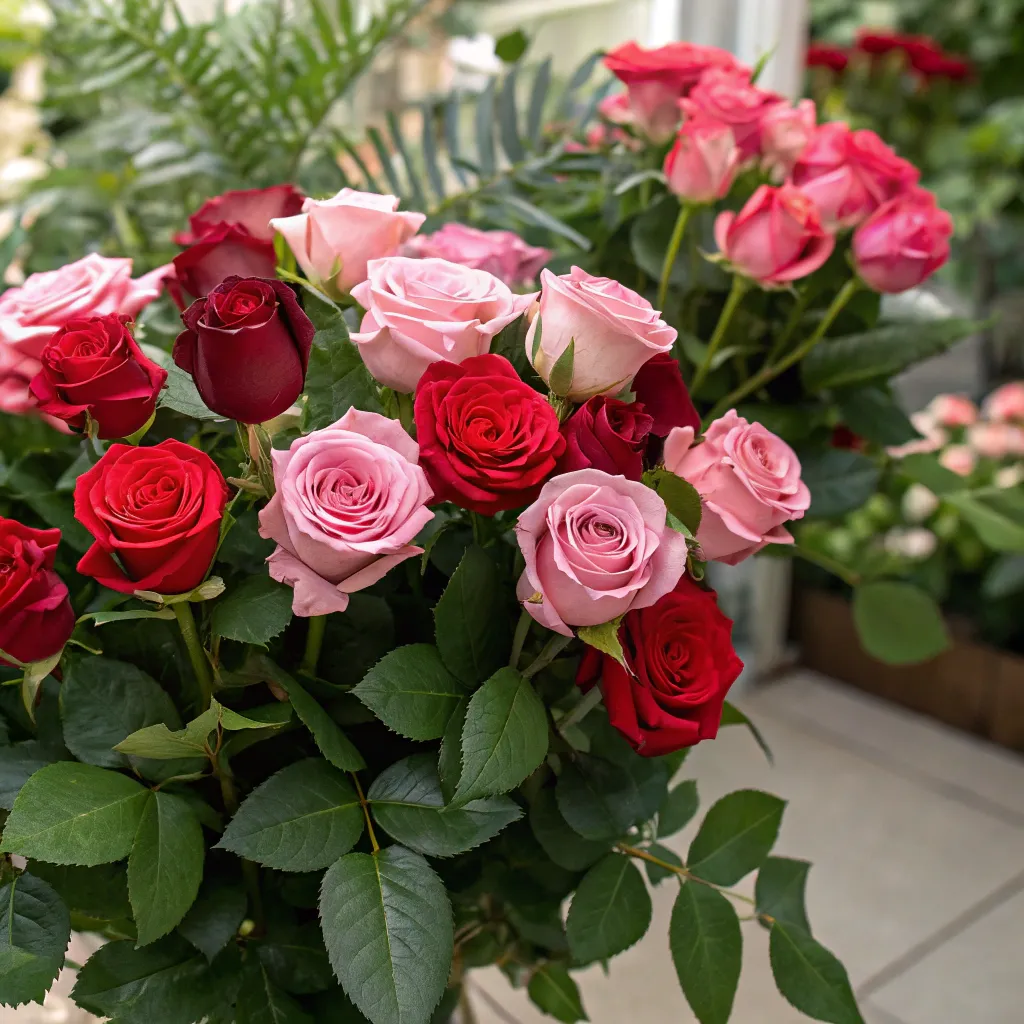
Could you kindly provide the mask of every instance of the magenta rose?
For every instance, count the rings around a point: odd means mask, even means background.
[[[778,180],[784,180],[806,148],[817,127],[817,115],[814,100],[804,99],[795,106],[780,104],[774,106],[765,113],[760,122],[760,146],[762,167]]]
[[[559,462],[558,472],[565,473],[587,468],[594,468],[613,475],[620,474],[631,480],[640,480],[643,473],[643,459],[654,420],[637,403],[630,404],[604,396],[595,396],[577,409],[561,429],[566,441],[565,453]]]
[[[708,71],[681,104],[688,118],[702,117],[727,124],[732,129],[741,159],[745,160],[756,155],[759,149],[761,123],[770,111],[787,102],[780,95],[763,89],[752,83],[746,71],[716,68]]]
[[[651,434],[658,438],[665,438],[674,427],[689,426],[699,433],[701,420],[683,380],[679,363],[670,352],[656,354],[644,364],[633,379],[632,388],[636,401],[652,419]]]
[[[448,223],[431,235],[416,235],[403,246],[402,255],[418,258],[439,258],[474,269],[487,271],[512,288],[533,282],[553,254],[551,250],[528,245],[521,237],[510,231],[498,230],[486,231],[456,223]]]
[[[740,157],[731,126],[699,115],[684,122],[677,136],[675,143],[665,159],[664,170],[669,190],[686,202],[704,204],[724,197],[730,190],[740,163]]]
[[[525,610],[543,626],[570,637],[570,626],[592,626],[612,620],[633,608],[649,607],[674,588],[686,568],[686,538],[666,525],[666,506],[658,494],[643,484],[591,468],[557,476],[545,485],[536,501],[520,515],[515,531],[526,563],[516,591]]]
[[[293,611],[298,616],[315,616],[346,610],[350,594],[376,583],[394,566],[423,551],[411,542],[434,514],[426,507],[432,496],[424,473],[418,464],[418,446],[395,420],[352,408],[335,424],[295,440],[288,451],[272,451],[276,494],[259,514],[261,536],[278,543],[268,562],[271,577],[294,588]]]
[[[757,422],[752,424],[731,410],[708,427],[701,444],[694,445],[695,433],[691,427],[673,429],[665,443],[665,468],[693,485],[702,497],[703,513],[697,536],[705,558],[734,565],[771,543],[793,543],[792,537],[782,524],[802,517],[812,501],[808,487],[800,480],[801,464],[790,446]]]
[[[411,393],[429,364],[443,360],[454,363],[488,353],[492,338],[527,309],[536,295],[517,295],[490,273],[436,258],[390,257],[369,262],[367,279],[352,291],[353,297],[367,310],[358,333],[351,335],[368,369],[379,382],[402,393]]]
[[[206,200],[197,212],[189,217],[190,230],[174,236],[175,244],[189,246],[197,242],[206,234],[222,225],[239,225],[253,238],[266,242],[273,242],[273,230],[270,225],[271,219],[298,214],[302,208],[303,194],[289,183],[261,189],[232,190]]]

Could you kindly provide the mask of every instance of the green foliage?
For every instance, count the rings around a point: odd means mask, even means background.
[[[810,932],[805,905],[805,893],[807,877],[810,866],[808,862],[783,857],[768,857],[762,864],[757,877],[755,889],[756,910],[759,916],[769,918]]]
[[[875,491],[880,477],[880,471],[874,460],[858,452],[838,449],[828,449],[803,456],[801,460],[802,468],[801,478],[811,491],[812,504],[806,513],[808,517],[829,518],[836,517],[862,505]]]
[[[568,825],[559,809],[554,789],[548,788],[538,793],[530,808],[530,824],[534,835],[549,858],[558,866],[575,871],[587,869],[608,852],[610,843],[585,839]]]
[[[0,905],[4,926],[0,931],[0,1004],[17,1007],[26,1002],[41,1002],[63,965],[65,951],[70,940],[70,917],[67,909],[55,891],[44,881],[30,874],[16,875],[0,889]]]
[[[297,715],[312,734],[317,745],[324,757],[337,768],[354,772],[366,766],[363,757],[339,727],[312,696],[292,678],[282,674],[276,680],[286,689]]]
[[[258,966],[250,973],[241,989],[236,1010],[236,1024],[313,1024],[313,1018],[304,1012],[299,1004],[270,980],[266,971],[262,966]]]
[[[918,438],[918,432],[892,395],[885,389],[878,387],[866,387],[838,392],[836,396],[843,423],[855,434],[881,446],[901,445]]]
[[[608,958],[627,949],[642,938],[650,924],[652,913],[652,903],[642,876],[629,857],[619,854],[609,854],[587,872],[577,889],[570,907],[566,923],[566,932],[574,959],[581,965]]]
[[[287,627],[292,617],[292,590],[262,574],[243,581],[218,601],[214,607],[211,626],[214,633],[225,638],[249,644],[264,645]]]
[[[690,872],[702,880],[719,885],[733,885],[761,866],[776,841],[785,802],[769,794],[756,790],[742,790],[727,795],[714,804],[707,813],[689,849],[687,864]]]
[[[864,584],[854,590],[853,613],[859,636],[865,650],[884,661],[894,664],[909,664],[928,660],[942,652],[950,643],[939,606],[927,593],[912,584],[898,581],[878,581]]]
[[[983,542],[994,550],[1018,553],[1024,553],[1024,487],[1019,486],[1009,490],[995,488],[969,493],[948,494],[944,497],[974,528]]]
[[[672,835],[684,828],[695,815],[699,806],[696,780],[686,780],[669,792],[658,811],[658,838],[664,838]]]
[[[545,1013],[566,1024],[590,1020],[584,1011],[578,987],[564,967],[556,964],[541,965],[533,974],[528,985],[528,993],[532,1002]]]
[[[817,1020],[841,1024],[863,1024],[845,969],[833,955],[803,930],[785,923],[772,924],[770,939],[770,959],[774,977],[780,992],[794,1007]]]
[[[243,888],[239,885],[207,880],[200,889],[195,901],[177,928],[177,932],[203,954],[211,963],[237,932],[245,916],[247,905],[247,899]]]

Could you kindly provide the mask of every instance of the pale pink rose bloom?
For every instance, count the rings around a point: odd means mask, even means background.
[[[935,452],[948,442],[949,438],[947,432],[938,425],[933,416],[928,410],[921,410],[910,415],[909,420],[922,437],[897,446],[891,446],[886,449],[888,455],[893,458],[898,459],[914,454],[927,454]]]
[[[693,446],[695,433],[692,427],[674,427],[664,445],[665,468],[693,485],[701,495],[703,512],[697,538],[706,559],[734,565],[771,543],[788,544],[794,540],[783,524],[802,517],[812,501],[810,491],[802,481],[800,461],[790,446],[759,423],[750,423],[731,410],[710,425],[701,444]]]
[[[434,514],[426,507],[433,494],[418,463],[419,447],[396,420],[351,408],[336,424],[295,440],[287,451],[272,451],[276,494],[259,514],[261,536],[279,545],[267,561],[271,577],[294,588],[293,612],[305,617],[345,611],[352,593],[374,584],[396,565],[423,551],[411,542]]]
[[[493,337],[530,307],[537,293],[517,295],[492,274],[436,258],[416,259],[396,256],[369,262],[367,279],[351,291],[354,299],[367,310],[358,333],[351,336],[371,374],[384,385],[402,393],[412,393],[428,365],[439,360],[460,363],[469,357],[487,354]]]
[[[1024,482],[1024,463],[1019,462],[1012,465],[1002,467],[996,473],[994,477],[994,482],[995,486],[1001,489],[1008,489],[1013,488]]]
[[[675,143],[666,157],[663,167],[669,190],[683,200],[691,203],[704,204],[723,197],[729,192],[739,167],[740,159],[732,129],[727,124],[702,117],[695,117],[686,121],[680,129]]]
[[[974,402],[965,396],[957,394],[941,394],[932,399],[926,410],[934,423],[947,428],[970,426],[978,420],[978,409]]]
[[[804,151],[817,126],[817,115],[814,100],[804,99],[794,106],[783,104],[774,105],[765,113],[760,122],[760,147],[763,168],[779,180],[786,177]]]
[[[1001,386],[991,393],[985,400],[983,404],[984,413],[987,418],[997,421],[1024,421],[1024,381],[1014,381]]]
[[[398,212],[399,199],[394,196],[358,191],[346,187],[329,200],[304,199],[301,214],[270,220],[271,227],[285,238],[303,272],[314,282],[333,286],[342,293],[351,291],[354,286],[366,280],[368,261],[393,255],[416,233],[426,218],[425,214],[414,212]]]
[[[14,346],[0,344],[0,412],[16,415],[37,415],[62,433],[71,433],[70,429],[64,421],[38,412],[38,403],[29,388],[30,381],[41,371],[41,363],[31,356],[21,355]]]
[[[688,118],[702,116],[728,124],[732,128],[742,161],[756,156],[760,147],[760,126],[762,121],[774,107],[786,105],[785,99],[780,95],[761,88],[751,82],[749,74],[744,70],[713,68],[705,73],[686,99],[680,100],[680,106]]]
[[[949,470],[961,476],[969,476],[975,469],[977,462],[977,457],[973,449],[968,444],[957,444],[949,446],[942,451],[939,457],[940,464]]]
[[[685,570],[687,553],[685,537],[666,526],[666,505],[657,493],[639,482],[590,468],[560,475],[548,481],[536,501],[521,514],[515,530],[526,564],[516,593],[526,610],[537,622],[565,636],[572,636],[570,626],[593,626],[609,621],[634,608],[648,607],[674,588]]]
[[[979,422],[970,426],[967,431],[967,444],[979,455],[994,459],[1003,459],[1009,456],[1024,454],[1024,429],[1013,424],[1000,422]]]
[[[579,403],[600,394],[614,395],[630,382],[642,365],[654,355],[671,350],[677,336],[676,329],[668,325],[647,299],[616,281],[596,277],[574,266],[568,275],[557,276],[545,268],[541,274],[540,320],[541,337],[538,352],[533,352],[539,318],[534,318],[526,337],[526,350],[531,363],[544,381],[548,382],[552,369],[571,341],[575,341],[572,379],[565,396]]]

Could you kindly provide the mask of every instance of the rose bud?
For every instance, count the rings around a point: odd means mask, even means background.
[[[191,375],[205,404],[216,414],[245,423],[262,423],[288,410],[302,392],[315,327],[300,307],[292,289],[280,280],[228,277],[207,296],[194,302],[181,316],[186,328],[176,339],[172,353],[175,363]]]
[[[933,421],[946,428],[959,427],[966,427],[976,422],[979,414],[978,409],[974,402],[966,396],[957,394],[939,394],[928,405],[926,411]]]
[[[289,183],[261,189],[232,190],[206,200],[197,212],[189,217],[190,230],[174,235],[175,243],[182,246],[194,245],[204,235],[222,225],[238,225],[254,238],[272,244],[274,232],[269,223],[274,218],[293,216],[301,211],[304,195]]]
[[[738,213],[722,212],[715,220],[715,238],[723,255],[736,270],[767,288],[783,285],[811,274],[825,263],[834,249],[835,239],[823,228],[814,202],[791,184],[775,187],[761,185]]]
[[[821,43],[813,42],[807,47],[806,64],[808,68],[817,67],[826,68],[836,73],[844,71],[849,63],[849,55],[847,51],[839,47]]]
[[[652,356],[636,374],[631,385],[635,400],[652,419],[651,434],[659,438],[665,438],[674,427],[690,426],[699,434],[701,420],[683,380],[679,363],[669,351]]]
[[[167,372],[144,355],[127,326],[128,318],[117,314],[72,319],[55,334],[41,354],[42,369],[29,386],[39,405],[40,411],[63,421],[78,430],[85,430],[88,415],[96,424],[98,438],[105,439],[128,437],[145,426],[155,411],[158,396],[167,378]]]
[[[985,416],[992,420],[1001,422],[1012,421],[1024,421],[1024,382],[1016,381],[1001,386],[991,393],[984,401],[983,408]]]
[[[972,474],[977,464],[977,456],[974,450],[967,444],[954,444],[945,448],[939,455],[939,462],[942,466],[958,475],[966,477]]]
[[[597,469],[613,475],[618,474],[632,480],[640,480],[643,473],[643,459],[654,418],[645,413],[639,404],[628,404],[613,398],[597,395],[578,408],[562,428],[566,443],[565,452],[559,463],[558,472],[565,473],[587,468]]]
[[[573,341],[574,347],[571,379],[564,391],[564,396],[579,403],[599,394],[615,395],[627,385],[645,362],[654,355],[671,350],[678,332],[665,322],[647,299],[616,281],[591,275],[576,266],[568,275],[557,276],[545,269],[541,274],[540,316],[533,320],[526,337],[526,351],[535,370],[548,384],[554,366]],[[534,353],[538,324],[542,330],[540,340]]]
[[[553,255],[552,250],[531,246],[514,232],[501,230],[485,231],[457,223],[449,223],[430,235],[416,235],[402,248],[402,255],[417,258],[438,258],[492,274],[512,289],[534,281],[542,268]]]
[[[674,145],[665,158],[664,170],[669,190],[686,202],[698,204],[709,203],[726,195],[731,187],[739,165],[739,155],[732,129],[724,123],[703,117],[696,117],[687,120],[680,129]]]
[[[762,166],[778,180],[784,179],[789,173],[813,136],[817,125],[816,107],[812,100],[804,99],[794,106],[780,104],[767,111],[760,123],[760,146],[762,158]]]
[[[732,621],[719,610],[716,595],[683,575],[674,589],[652,606],[626,613],[619,633],[626,665],[588,646],[577,671],[576,683],[584,692],[599,684],[610,722],[640,755],[654,758],[716,737],[726,695],[744,667],[731,642]]]
[[[461,507],[486,515],[528,504],[535,499],[565,449],[557,414],[545,397],[522,381],[507,358],[487,353],[456,364],[443,361],[430,364],[417,385],[414,409],[420,462],[437,501],[449,501]]]
[[[857,228],[853,238],[852,252],[858,274],[873,290],[884,293],[899,293],[919,285],[948,260],[953,224],[949,213],[938,207],[934,195],[926,190],[917,188],[887,202]]]
[[[75,616],[70,603],[67,587],[53,569],[61,533],[59,529],[33,529],[14,520],[0,517],[0,650],[23,663],[42,661],[60,651],[75,627]],[[0,665],[8,664],[0,654]]]
[[[716,68],[707,72],[680,105],[688,118],[701,117],[727,124],[732,130],[741,162],[757,155],[760,141],[760,126],[764,117],[775,107],[787,104],[782,96],[758,87],[750,81],[749,72]]]
[[[771,543],[782,544],[794,543],[792,537],[782,524],[790,520],[802,518],[812,499],[808,487],[800,480],[801,465],[793,449],[759,423],[750,423],[731,410],[708,426],[703,442],[693,447],[694,431],[687,427],[674,429],[665,442],[665,468],[693,485],[702,497],[703,513],[697,537],[705,559],[734,565]]]

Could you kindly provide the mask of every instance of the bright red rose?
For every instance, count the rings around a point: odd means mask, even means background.
[[[849,54],[842,48],[821,43],[811,43],[808,47],[806,55],[806,66],[811,67],[826,67],[837,73],[843,72],[849,63]]]
[[[122,594],[143,590],[167,594],[185,593],[195,588],[206,576],[217,547],[222,516],[230,492],[219,469],[205,452],[170,438],[153,447],[135,447],[114,443],[97,463],[78,478],[74,495],[75,515],[96,540],[77,565],[79,572]]]
[[[717,736],[726,694],[744,668],[731,643],[732,622],[718,608],[716,596],[683,575],[675,589],[650,607],[626,612],[619,635],[629,670],[612,658],[588,647],[578,670],[576,683],[584,692],[599,684],[611,724],[621,732],[639,754],[650,757],[660,756]]]
[[[86,412],[97,424],[99,437],[103,439],[127,437],[142,428],[154,413],[158,396],[167,378],[167,372],[143,354],[127,326],[130,318],[114,314],[72,319],[53,336],[41,354],[42,369],[29,386],[38,401],[40,411],[61,420],[80,431],[86,427]]]
[[[273,243],[254,236],[241,225],[224,223],[211,228],[173,260],[176,279],[176,292],[181,289],[195,297],[205,296],[230,276],[267,278],[275,276],[276,258]]]
[[[191,375],[201,396],[211,411],[243,423],[262,423],[286,411],[302,392],[315,327],[300,307],[292,288],[279,280],[231,277],[229,276],[205,297],[197,300],[181,315],[186,328],[175,341],[173,356],[175,363]]]
[[[430,364],[421,377],[415,393],[414,414],[420,451],[419,460],[437,501],[449,501],[461,507],[488,515],[529,504],[535,499],[565,449],[565,442],[560,433],[557,415],[545,398],[520,379],[511,363],[501,355],[487,354],[469,358],[458,364],[442,361]]]
[[[300,191],[290,184],[282,184],[263,189],[232,190],[206,200],[197,212],[189,217],[190,230],[174,235],[175,244],[189,246],[195,243],[208,232],[224,224],[239,225],[255,238],[265,241],[272,241],[274,232],[269,223],[271,219],[296,215],[301,212],[304,196]]]
[[[59,529],[33,529],[11,519],[0,518],[0,650],[22,662],[28,663],[45,659],[61,650],[75,626],[75,616],[70,604],[67,587],[53,569],[56,551],[61,535]],[[9,664],[0,657],[0,665]]]
[[[566,441],[566,449],[559,463],[558,472],[563,473],[589,468],[598,469],[613,475],[621,475],[632,480],[640,480],[643,473],[643,457],[654,420],[637,404],[629,404],[610,397],[598,396],[589,400],[577,410],[563,426],[562,431]]]
[[[665,438],[674,427],[692,427],[696,434],[700,433],[701,419],[691,399],[683,379],[679,363],[669,352],[656,354],[644,364],[634,378],[631,388],[635,396],[635,400],[653,420],[650,432],[656,437]]]

